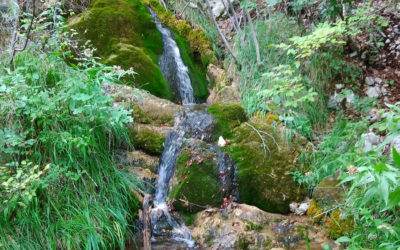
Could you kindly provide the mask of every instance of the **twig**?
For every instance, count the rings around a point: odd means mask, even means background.
[[[266,158],[267,150],[269,153],[269,154],[270,159],[272,154],[270,148],[268,146],[265,142],[265,138],[261,135],[260,131],[253,126],[246,122],[245,124],[250,127],[258,134],[261,139],[264,151],[264,158]]]
[[[316,218],[324,214],[326,214],[332,211],[337,209],[342,206],[341,204],[339,205],[334,207],[330,209],[315,216],[312,218]]]

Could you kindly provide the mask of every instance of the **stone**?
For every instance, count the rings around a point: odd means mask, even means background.
[[[210,82],[210,86],[214,86],[207,100],[207,104],[224,103],[241,103],[241,101],[239,93],[239,89],[236,83],[230,83],[228,80],[227,73],[221,68],[217,66],[213,65],[208,65],[208,78]]]
[[[366,92],[367,96],[371,98],[379,97],[379,88],[377,87],[369,87]]]
[[[376,83],[381,84],[382,83],[382,79],[378,77],[376,77],[375,80]]]
[[[373,86],[374,84],[375,83],[373,78],[371,77],[366,77],[365,79],[365,83],[370,86]]]
[[[373,132],[368,132],[370,133],[365,133],[361,135],[361,139],[365,142],[364,143],[362,148],[364,152],[368,152],[376,149],[379,145],[380,142],[381,144],[381,137]]]
[[[334,110],[339,110],[340,108],[340,104],[343,100],[343,98],[339,96],[340,95],[335,92],[334,94],[329,97],[329,101],[328,102],[327,107]]]
[[[225,6],[228,6],[228,0],[209,0],[210,5],[213,16],[217,19],[226,17],[227,15],[228,14],[226,9]],[[200,2],[200,6],[201,5],[203,10],[208,12],[207,7],[205,0],[204,0]],[[236,0],[229,0],[232,4],[236,4],[239,2]]]
[[[307,249],[322,249],[325,244],[331,245],[329,240],[323,234],[323,230],[316,225],[310,226],[298,219],[292,220],[291,217],[275,214],[265,212],[256,207],[245,204],[240,204],[232,202],[228,204],[223,210],[209,209],[198,213],[194,222],[192,234],[194,239],[200,246],[200,248],[211,249],[286,249],[289,247],[292,249]],[[306,243],[298,230],[300,227],[310,240]],[[336,246],[329,249],[338,249]]]
[[[295,202],[290,204],[289,207],[290,207],[290,211],[296,215],[300,216],[305,215],[310,205],[310,204],[309,200],[308,202],[299,203],[295,203]]]
[[[343,88],[344,88],[344,84],[336,84],[335,87],[338,91],[339,90]]]
[[[350,56],[352,58],[358,55],[358,53],[359,52],[355,51],[351,53]]]
[[[352,108],[355,100],[355,93],[354,95],[353,91],[349,90],[351,91],[350,94],[346,96],[346,108]]]
[[[394,147],[396,151],[400,154],[400,136],[397,136],[397,138],[396,136],[390,144],[391,155],[393,155],[393,147]]]

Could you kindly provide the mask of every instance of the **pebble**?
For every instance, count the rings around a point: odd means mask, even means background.
[[[366,77],[365,80],[366,84],[368,84],[370,86],[374,85],[374,79],[371,77]]]

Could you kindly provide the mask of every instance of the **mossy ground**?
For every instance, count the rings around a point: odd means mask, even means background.
[[[151,93],[157,96],[168,99],[172,99],[172,94],[158,66],[158,56],[161,55],[163,47],[161,36],[156,27],[152,18],[145,5],[139,0],[95,0],[88,11],[81,14],[80,19],[72,23],[70,27],[77,30],[79,34],[87,40],[91,41],[93,45],[97,50],[96,54],[102,58],[104,62],[110,65],[119,65],[126,69],[133,67],[138,74],[134,80],[136,86],[147,90]]]
[[[219,171],[215,152],[210,149],[206,143],[197,143],[193,146],[186,146],[181,152],[176,162],[176,175],[178,182],[172,189],[169,196],[170,199],[176,199],[174,206],[177,210],[186,212],[187,213],[192,213],[200,211],[205,206],[219,207],[222,202],[222,197],[220,192]],[[189,207],[179,200],[181,199],[189,202]],[[195,206],[200,205],[201,207]]]
[[[238,167],[238,179],[241,202],[256,206],[268,212],[289,213],[289,204],[293,201],[302,199],[305,195],[305,189],[299,186],[293,179],[290,173],[298,169],[299,167],[293,163],[300,153],[300,149],[295,147],[288,147],[278,131],[268,124],[262,123],[252,123],[250,124],[260,131],[263,131],[274,137],[279,146],[279,149],[270,137],[263,134],[267,145],[270,151],[264,151],[260,137],[255,130],[245,124],[235,129],[232,144],[228,151],[230,152]]]
[[[238,127],[241,123],[247,121],[247,117],[245,112],[242,106],[238,104],[212,104],[208,110],[208,112],[214,115],[218,122],[218,135],[222,135],[225,138],[232,138],[234,128]]]

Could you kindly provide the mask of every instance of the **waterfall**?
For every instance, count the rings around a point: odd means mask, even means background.
[[[162,36],[163,46],[163,53],[159,60],[159,66],[162,72],[164,77],[170,86],[173,92],[175,92],[176,97],[184,103],[182,104],[195,104],[195,99],[193,93],[193,89],[191,85],[191,80],[190,80],[188,67],[184,64],[178,47],[176,42],[172,37],[170,30],[162,26],[155,12],[151,9],[149,9],[152,16],[156,23],[156,26]]]

